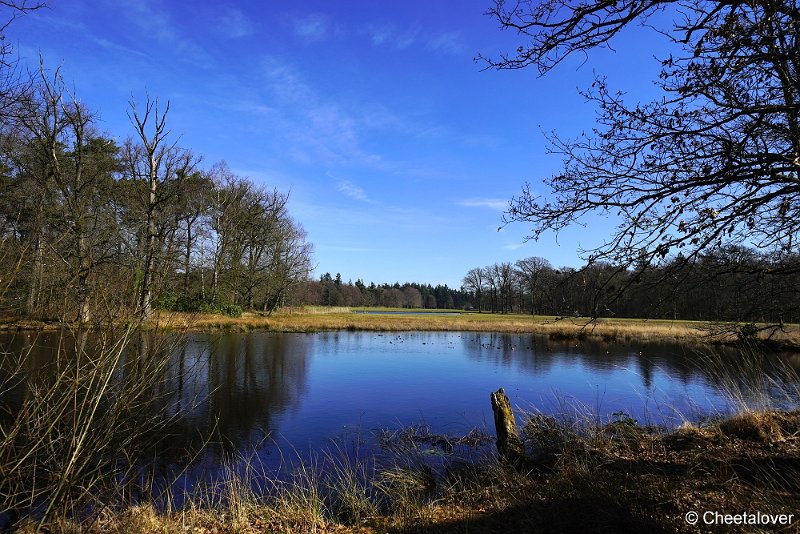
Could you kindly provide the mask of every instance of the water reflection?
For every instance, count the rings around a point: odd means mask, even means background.
[[[600,376],[624,368],[636,369],[645,387],[652,385],[655,372],[660,371],[685,384],[695,379],[700,375],[714,384],[718,385],[742,378],[741,352],[735,348],[722,346],[711,347],[659,342],[646,343],[636,342],[607,342],[594,340],[558,341],[542,336],[495,333],[476,333],[459,335],[464,352],[472,359],[479,362],[490,362],[498,365],[520,367],[523,371],[536,375],[547,375],[555,366],[578,364],[590,372]],[[755,360],[746,363],[750,370],[774,379],[784,379],[787,371],[800,372],[800,356],[790,353],[765,355],[753,353],[746,356]]]
[[[195,447],[205,439],[225,451],[236,451],[263,440],[277,433],[275,419],[296,408],[305,388],[309,365],[308,340],[302,336],[288,336],[264,333],[251,333],[244,335],[192,335],[174,356],[174,362],[164,382],[165,389],[175,392],[167,407],[176,422],[172,427],[174,445],[184,444],[188,438]]]
[[[282,334],[254,333],[217,335],[191,334],[184,339],[174,339],[169,363],[152,385],[151,402],[141,407],[168,417],[170,422],[157,457],[166,465],[180,465],[183,451],[204,448],[203,469],[213,469],[224,455],[254,453],[269,462],[278,444],[287,443],[299,451],[314,449],[347,430],[426,423],[438,432],[463,433],[476,426],[492,431],[488,392],[504,386],[516,405],[548,412],[559,411],[568,403],[587,407],[601,419],[621,410],[647,422],[670,422],[670,417],[689,418],[730,407],[729,392],[755,397],[766,391],[785,396],[787,403],[796,401],[797,384],[785,369],[800,370],[800,356],[773,354],[747,360],[749,365],[742,366],[743,356],[735,350],[716,348],[711,353],[669,343],[609,343],[590,341],[559,342],[533,335],[478,333],[358,333]],[[0,336],[0,350],[7,354],[0,364],[0,424],[19,410],[37,380],[48,380],[56,368],[56,350],[61,344],[68,353],[83,344],[88,355],[104,340],[92,337],[76,340],[68,336],[26,333]],[[165,341],[150,332],[131,340],[116,379],[124,383]],[[26,384],[9,377],[37,377]],[[29,357],[19,360],[7,355],[29,353]],[[24,365],[21,375],[15,365]]]

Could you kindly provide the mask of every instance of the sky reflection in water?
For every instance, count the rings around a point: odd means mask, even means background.
[[[189,489],[197,480],[220,475],[221,458],[257,457],[265,466],[276,467],[293,455],[329,447],[332,439],[355,435],[370,436],[375,429],[425,424],[438,433],[464,435],[475,427],[494,434],[489,394],[503,386],[515,408],[608,421],[621,411],[642,423],[673,425],[726,411],[731,407],[724,385],[730,383],[757,388],[766,380],[781,388],[778,371],[785,363],[798,368],[795,356],[767,355],[747,376],[736,363],[740,357],[735,351],[716,349],[713,361],[689,347],[659,343],[606,343],[586,341],[557,342],[533,335],[410,332],[406,333],[341,332],[294,334],[253,332],[242,334],[190,334],[184,346],[174,354],[168,376],[157,388],[165,397],[160,406],[174,416],[164,450],[197,449],[211,441],[180,483]],[[45,334],[36,339],[32,368],[45,368],[57,343],[57,335]],[[181,470],[180,455],[163,453],[158,459],[170,470]],[[27,336],[0,339],[7,351],[31,342]],[[24,392],[12,391],[2,401],[13,406],[24,398]]]

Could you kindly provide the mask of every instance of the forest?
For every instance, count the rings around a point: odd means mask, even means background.
[[[554,267],[547,259],[537,256],[470,269],[465,275],[460,288],[416,283],[366,284],[361,280],[343,282],[341,275],[324,274],[318,279],[299,284],[294,295],[294,303],[330,306],[376,306],[436,309],[455,309],[495,313],[525,313],[550,316],[617,317],[758,323],[780,325],[799,322],[800,275],[784,272],[785,265],[745,247],[727,247],[705,254],[695,264],[687,265],[683,257],[671,258],[661,266],[640,271],[619,268],[603,262],[579,267]]]
[[[239,314],[243,308],[271,311],[282,305],[294,286],[307,278],[312,267],[312,247],[301,224],[290,216],[287,206],[289,195],[235,174],[224,161],[203,167],[202,156],[179,144],[168,123],[170,103],[148,95],[143,103],[132,99],[127,106],[132,130],[121,144],[101,129],[97,115],[71,91],[60,69],[49,70],[42,61],[33,74],[7,64],[0,119],[0,268],[4,274],[0,288],[0,305],[6,313],[37,319],[86,322],[114,319],[134,315],[147,319],[155,308]]]
[[[514,311],[556,316],[617,317],[766,323],[780,325],[799,321],[800,279],[796,273],[788,274],[780,270],[784,265],[744,247],[728,247],[709,251],[690,264],[681,256],[670,258],[660,266],[627,269],[601,262],[586,265],[579,269],[568,267],[554,268],[545,258],[531,257],[512,263],[504,262],[470,270],[464,278],[463,287],[474,308],[502,313]]]

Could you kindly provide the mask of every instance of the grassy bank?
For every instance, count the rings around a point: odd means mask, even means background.
[[[587,318],[540,316],[517,314],[466,313],[440,314],[422,311],[412,314],[353,313],[355,311],[404,311],[387,309],[307,308],[282,310],[270,316],[256,313],[246,313],[237,318],[210,315],[160,314],[156,323],[161,327],[171,328],[175,327],[208,330],[224,329],[233,331],[264,330],[287,332],[309,332],[342,330],[359,331],[459,331],[511,333],[527,333],[549,336],[555,339],[575,339],[592,338],[610,341],[650,341],[665,340],[692,343],[725,343],[737,340],[736,325],[711,325],[707,322],[674,320],[602,319],[592,322]],[[800,325],[787,325],[784,332],[775,332],[770,341],[781,346],[800,348]],[[757,336],[766,340],[768,332],[760,332]]]
[[[612,318],[603,318],[593,321],[584,317],[560,317],[520,314],[463,313],[457,310],[442,315],[442,310],[414,310],[413,314],[380,313],[385,312],[410,311],[406,309],[327,307],[306,307],[281,310],[271,315],[255,312],[246,312],[239,317],[208,314],[194,314],[174,312],[157,312],[146,327],[202,331],[238,331],[261,330],[281,332],[356,331],[379,331],[390,332],[413,331],[458,331],[538,334],[557,339],[578,339],[591,338],[609,341],[675,341],[689,343],[727,343],[736,341],[738,333],[744,325],[698,321]],[[754,333],[756,339],[767,340],[777,347],[800,349],[800,324],[785,325],[784,331]],[[0,323],[0,330],[55,330],[63,327],[63,323],[22,320],[6,316]]]
[[[708,532],[796,531],[800,506],[800,412],[749,412],[702,426],[685,425],[671,432],[641,427],[624,417],[601,427],[586,420],[529,415],[522,430],[527,459],[522,466],[509,466],[493,456],[474,462],[447,461],[436,469],[421,451],[431,444],[419,439],[396,454],[392,462],[381,464],[340,460],[329,454],[320,464],[300,466],[288,481],[272,484],[269,496],[254,494],[244,478],[231,477],[215,495],[177,511],[159,514],[148,504],[113,511],[108,509],[80,524],[61,519],[46,526],[48,532],[171,533],[257,532],[426,533],[539,532]],[[691,512],[794,514],[793,525],[773,527],[691,526],[684,519]],[[21,531],[35,532],[32,524]]]

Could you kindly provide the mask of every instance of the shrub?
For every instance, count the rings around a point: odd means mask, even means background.
[[[191,296],[179,296],[173,293],[168,293],[156,300],[155,306],[160,309],[170,311],[192,313],[219,314],[234,317],[241,317],[243,309],[239,306],[228,302],[222,301],[212,302],[197,295]]]

